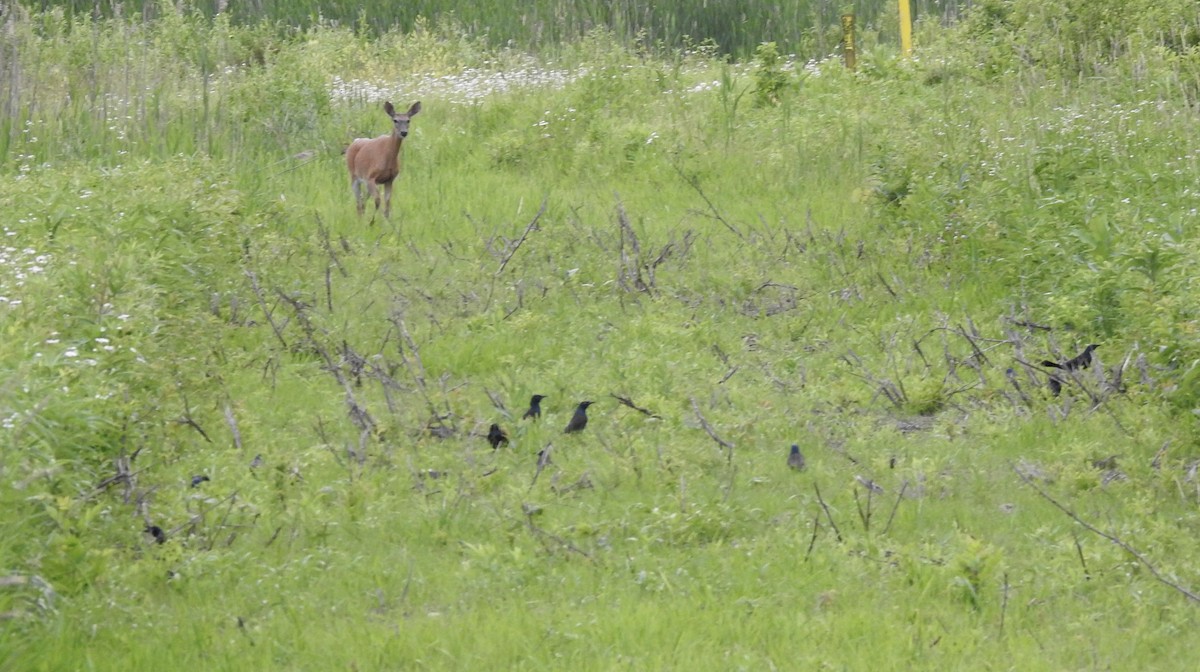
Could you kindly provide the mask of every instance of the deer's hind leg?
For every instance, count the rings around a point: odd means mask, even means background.
[[[352,177],[351,184],[352,192],[355,198],[357,214],[361,217],[364,213],[365,209],[365,204],[362,192],[362,180]]]

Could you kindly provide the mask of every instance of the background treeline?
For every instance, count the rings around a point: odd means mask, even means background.
[[[424,20],[451,21],[475,37],[494,45],[533,51],[554,50],[601,27],[631,45],[658,49],[707,44],[735,57],[748,57],[763,42],[775,42],[781,51],[803,58],[823,57],[840,47],[840,16],[851,12],[873,41],[896,43],[897,7],[895,0],[857,0],[839,3],[828,0],[794,0],[754,3],[727,0],[673,0],[652,3],[641,0],[534,0],[509,2],[461,3],[450,0],[414,0],[406,3],[383,0],[284,0],[279,2],[223,0],[64,0],[24,0],[23,6],[39,12],[61,9],[69,23],[96,18],[138,18],[150,20],[181,11],[209,18],[224,14],[235,25],[272,27],[279,35],[320,25],[349,27],[369,38],[392,31],[411,32]],[[1042,64],[1067,63],[1084,71],[1119,54],[1149,46],[1194,59],[1200,36],[1200,11],[1191,0],[1057,0],[911,0],[912,15],[916,23],[954,25],[969,15],[980,29],[971,35],[989,45],[1001,40],[1022,56]]]
[[[420,18],[452,16],[474,34],[485,35],[496,44],[536,50],[578,39],[595,28],[606,28],[628,40],[670,47],[709,41],[731,54],[746,56],[762,41],[776,41],[784,50],[808,56],[825,55],[839,44],[839,16],[852,11],[864,26],[873,26],[885,20],[894,26],[897,9],[896,0],[856,0],[848,3],[829,0],[780,0],[761,2],[734,0],[669,0],[661,3],[642,0],[517,0],[463,3],[452,0],[415,0],[397,3],[390,0],[281,0],[197,0],[183,4],[208,17],[227,12],[234,23],[246,25],[264,22],[305,29],[321,22],[351,26],[376,36],[393,29],[411,30]],[[70,0],[64,1],[26,0],[27,5],[42,11],[59,6],[72,15],[110,17],[120,15],[151,19],[176,9],[178,4],[156,0]],[[912,0],[912,11],[916,17],[952,21],[973,0]]]

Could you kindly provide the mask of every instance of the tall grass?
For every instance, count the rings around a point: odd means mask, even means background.
[[[208,18],[227,11],[235,23],[246,25],[265,23],[308,28],[324,22],[364,29],[376,35],[395,29],[412,30],[420,17],[435,21],[452,17],[473,33],[486,36],[493,45],[513,44],[526,50],[543,50],[580,38],[598,27],[610,30],[628,44],[676,48],[689,44],[714,43],[724,52],[745,58],[763,41],[775,41],[787,52],[806,58],[826,55],[837,46],[839,17],[843,12],[854,12],[862,26],[896,33],[891,25],[881,26],[880,21],[895,21],[895,0],[858,0],[840,4],[822,0],[790,0],[748,4],[728,1],[676,0],[665,2],[570,0],[531,0],[527,2],[460,3],[441,0],[417,0],[410,2],[327,0],[316,2],[293,0],[278,2],[228,2],[224,0],[189,0],[188,6]],[[128,2],[77,0],[54,2],[27,0],[27,4],[42,10],[63,6],[70,16],[113,16],[118,13],[152,19],[176,10],[156,0],[135,0]],[[915,17],[937,20],[956,18],[963,3],[941,0],[913,0]]]

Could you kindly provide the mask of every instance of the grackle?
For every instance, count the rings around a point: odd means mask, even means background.
[[[595,402],[591,401],[582,401],[577,407],[572,418],[565,429],[565,433],[572,433],[581,431],[586,427],[588,420],[586,409]]]
[[[541,413],[540,402],[546,398],[546,396],[538,394],[532,396],[529,409],[525,413],[522,419],[532,418],[536,420],[540,417]]]
[[[487,439],[495,451],[501,444],[508,444],[508,438],[505,432],[500,428],[498,424],[493,423],[490,427],[487,437]]]
[[[1069,371],[1088,368],[1092,362],[1094,350],[1100,346],[1097,344],[1089,344],[1080,354],[1062,363],[1058,363],[1048,360],[1041,361],[1041,366],[1061,369]]]
[[[1048,381],[1048,386],[1053,396],[1057,397],[1060,395],[1062,388],[1062,381],[1051,375]]]
[[[152,535],[157,544],[164,544],[167,539],[166,534],[161,527],[154,525],[147,525],[144,531]]]
[[[194,475],[191,480],[191,487],[194,488],[198,487],[201,483],[206,482],[211,480],[207,475]]]
[[[805,458],[801,453],[798,445],[792,444],[790,452],[787,461],[789,467],[795,470],[803,470],[806,465]]]

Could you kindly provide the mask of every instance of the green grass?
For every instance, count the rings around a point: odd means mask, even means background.
[[[916,61],[868,44],[853,76],[834,63],[729,62],[709,50],[641,53],[610,32],[531,54],[495,47],[466,30],[426,29],[370,37],[327,25],[286,35],[192,15],[91,24],[48,13],[9,18],[9,48],[0,45],[0,202],[4,239],[0,269],[0,577],[1,669],[957,669],[1189,669],[1197,606],[1150,573],[1195,590],[1200,583],[1197,465],[1196,126],[1190,55],[1146,48],[1070,73],[1070,63],[1031,62],[1020,46],[1033,37],[1010,16],[981,32],[982,13],[953,28],[924,27]],[[340,150],[353,138],[385,132],[384,99],[403,107],[419,99],[389,220],[356,217]],[[1099,363],[1053,398],[1036,364],[1100,342]],[[1055,509],[1021,474],[1082,518],[1136,548],[1150,566]],[[585,432],[562,434],[575,403],[595,400]],[[518,421],[531,394],[548,394],[541,422]],[[511,446],[493,452],[483,438],[492,421],[509,431]],[[785,468],[790,443],[805,451],[807,471]],[[535,479],[537,452],[549,447],[553,463]],[[170,533],[160,546],[141,530],[150,523]],[[1092,465],[1116,454],[1118,472]],[[625,396],[657,418],[618,404]],[[244,48],[263,42],[262,63]]]

